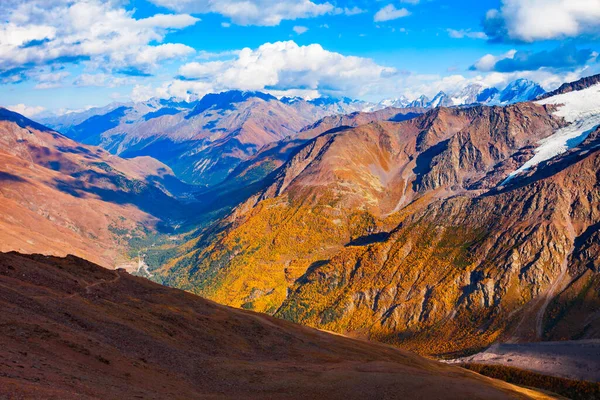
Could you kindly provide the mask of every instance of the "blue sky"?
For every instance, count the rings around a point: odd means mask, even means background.
[[[404,95],[410,98],[423,94],[431,96],[440,90],[454,92],[471,83],[501,87],[514,79],[522,77],[535,80],[549,90],[565,81],[600,72],[598,60],[600,23],[600,0],[398,0],[392,1],[248,0],[4,0],[0,16],[0,104],[31,115],[80,109],[107,104],[113,101],[141,101],[151,97],[170,97],[193,98],[207,93],[231,89],[262,90],[278,95],[300,95],[311,98],[321,95],[346,96],[374,101]]]

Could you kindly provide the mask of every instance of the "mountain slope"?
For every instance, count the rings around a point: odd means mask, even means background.
[[[284,398],[288,399],[313,398],[347,399],[378,398],[483,398],[487,399],[526,398],[547,399],[545,395],[480,376],[469,371],[433,362],[394,348],[328,334],[262,315],[224,307],[183,292],[163,287],[120,271],[110,271],[72,256],[61,258],[9,253],[0,255],[0,335],[2,339],[0,373],[0,396],[55,399],[111,398]]]
[[[66,135],[87,144],[98,145],[121,157],[151,156],[169,165],[180,180],[207,186],[213,186],[223,181],[230,172],[242,161],[253,155],[262,146],[280,140],[329,113],[330,108],[339,105],[334,100],[318,105],[302,100],[289,104],[279,101],[273,96],[258,92],[229,91],[217,94],[208,94],[198,101],[190,104],[168,102],[164,104],[157,101],[124,105],[103,114],[95,115],[74,126],[69,127],[62,125]]]
[[[560,125],[542,106],[523,104],[505,108],[436,109],[422,116],[403,122],[376,122],[351,129],[335,130],[320,135],[303,146],[276,173],[269,186],[251,198],[219,225],[228,228],[211,239],[199,238],[197,248],[186,259],[165,268],[166,282],[206,295],[224,303],[239,306],[247,303],[256,310],[274,312],[287,296],[287,288],[307,271],[312,264],[326,260],[350,242],[368,234],[393,229],[405,207],[424,207],[437,196],[446,196],[472,185],[488,185],[501,179],[494,171],[495,165],[502,162],[511,164],[513,157],[522,157],[520,149],[535,141],[528,128],[535,128],[537,138],[548,136]]]
[[[187,245],[187,254],[169,263],[160,271],[165,283],[199,293],[223,303],[269,313],[312,326],[398,344],[425,353],[439,355],[460,351],[474,351],[497,340],[538,340],[563,329],[565,321],[571,321],[571,335],[595,335],[597,319],[578,313],[572,299],[597,284],[594,259],[598,258],[595,234],[599,216],[598,179],[599,145],[596,133],[587,132],[581,141],[522,171],[512,180],[506,178],[537,156],[541,144],[574,124],[563,112],[577,102],[562,104],[557,100],[539,104],[526,102],[504,107],[438,108],[416,118],[397,123],[386,121],[326,132],[305,143],[292,157],[269,177],[271,181],[225,218]],[[591,310],[597,297],[591,291],[585,307]],[[572,291],[558,303],[553,300],[565,288]],[[547,311],[555,308],[566,311],[557,315]],[[580,281],[578,289],[570,283]],[[593,114],[583,119],[593,121]]]
[[[0,109],[0,251],[14,250],[61,255],[72,253],[87,257],[104,265],[113,266],[123,260],[127,238],[120,234],[145,236],[148,232],[156,232],[162,222],[182,218],[180,205],[167,188],[177,181],[165,165],[148,157],[126,160],[113,156],[99,148],[81,145],[60,134],[8,110]]]

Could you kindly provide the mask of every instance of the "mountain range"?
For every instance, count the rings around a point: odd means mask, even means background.
[[[380,342],[438,359],[453,359],[476,353],[494,344],[600,339],[600,121],[600,75],[567,84],[547,94],[535,83],[519,79],[501,90],[472,85],[459,92],[408,101],[402,97],[376,104],[346,99],[277,98],[266,93],[233,91],[207,95],[192,102],[153,99],[142,103],[117,104],[35,122],[13,112],[0,108],[0,250],[63,256],[71,254],[112,269],[119,268],[191,294],[165,288],[119,270],[109,271],[81,259],[1,254],[2,298],[25,296],[27,301],[11,307],[11,322],[32,314],[21,330],[39,342],[32,354],[61,354],[64,345],[80,355],[61,356],[61,371],[88,377],[80,387],[93,393],[103,384],[93,372],[117,365],[119,387],[141,396],[167,396],[178,378],[188,383],[191,396],[218,393],[220,378],[242,368],[232,385],[236,391],[248,386],[259,397],[278,390],[271,377],[284,370],[310,390],[320,393],[306,378],[334,357],[339,371],[330,396],[358,398],[359,386],[395,391],[412,373],[441,383],[449,373],[456,385],[464,376],[421,358],[363,340]],[[188,353],[208,362],[207,376],[220,376],[215,382],[196,374],[195,362]],[[277,363],[286,357],[303,366],[293,371]],[[86,336],[77,326],[93,327],[95,341],[86,344]],[[119,338],[107,327],[125,325],[127,334]],[[400,375],[379,376],[381,362]],[[362,374],[366,367],[379,371],[372,382]],[[61,393],[71,395],[77,386],[59,384]],[[145,383],[138,392],[123,376]],[[17,334],[7,333],[11,346],[21,346]],[[45,327],[49,336],[35,336],[34,325]],[[488,381],[473,393],[499,388]],[[192,295],[197,295],[240,310],[219,306]],[[69,357],[82,357],[75,372]],[[58,382],[57,376],[38,375],[38,379]],[[58,317],[51,305],[69,310]],[[49,300],[47,308],[35,305],[40,298]],[[357,340],[327,335],[321,331],[334,332]],[[213,337],[227,337],[228,341],[217,343]],[[40,337],[56,338],[45,345]],[[210,332],[195,342],[198,332]],[[17,286],[19,295],[5,287]],[[261,360],[251,368],[249,360]]]
[[[531,100],[544,92],[539,85],[523,79],[510,83],[503,91],[487,89],[480,85],[470,85],[460,92],[450,95],[440,92],[431,101],[424,96],[410,103],[405,99],[385,100],[378,104],[344,98],[340,99],[323,97],[311,100],[286,97],[279,99],[266,93],[233,91],[207,95],[200,99],[192,102],[152,99],[146,102],[124,104],[116,103],[110,106],[41,120],[47,125],[82,143],[100,146],[114,154],[127,158],[139,156],[150,156],[170,166],[179,179],[192,184],[198,184],[209,187],[222,183],[238,165],[258,152],[262,147],[293,135],[304,127],[326,116],[347,114],[359,111],[376,111],[387,107],[428,109],[443,106],[458,106],[474,104],[510,104],[515,102]]]
[[[229,214],[190,240],[179,255],[157,271],[163,282],[234,306],[264,312],[315,327],[392,343],[423,353],[440,357],[485,347],[496,340],[530,340],[598,337],[600,320],[578,310],[593,310],[598,300],[598,129],[598,85],[593,85],[568,94],[506,106],[441,107],[401,122],[373,116],[358,127],[342,121],[294,147],[284,142],[271,155],[291,148],[279,167],[265,177],[256,191]],[[561,298],[558,293],[572,293]]]

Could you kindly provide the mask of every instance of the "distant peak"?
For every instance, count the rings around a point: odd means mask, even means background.
[[[186,117],[188,119],[200,114],[209,109],[214,108],[212,109],[228,110],[233,109],[233,105],[235,104],[244,102],[252,98],[257,98],[266,101],[278,100],[274,96],[265,93],[252,91],[230,90],[225,92],[207,94],[200,100],[198,102],[194,108]]]

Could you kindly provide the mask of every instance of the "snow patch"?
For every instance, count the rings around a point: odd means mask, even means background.
[[[561,154],[581,144],[594,129],[600,125],[600,83],[585,89],[558,95],[536,102],[541,105],[558,105],[558,110],[553,114],[565,119],[570,125],[558,130],[552,135],[538,142],[539,146],[536,148],[534,157],[510,174],[501,185],[503,185],[520,173]]]

